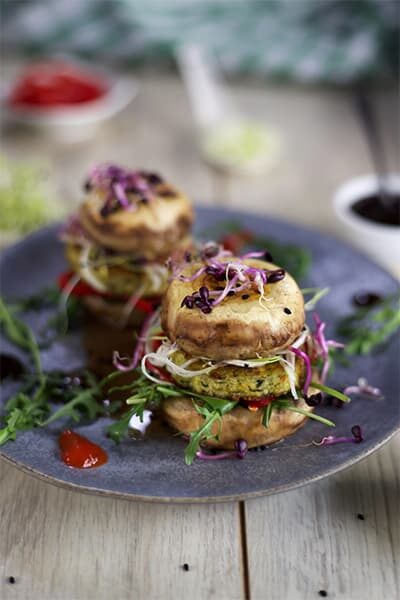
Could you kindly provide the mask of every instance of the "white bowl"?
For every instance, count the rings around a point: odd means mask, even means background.
[[[7,100],[12,85],[10,81],[2,87],[0,104],[1,106],[2,118],[5,122],[35,129],[53,137],[62,142],[77,142],[89,139],[95,132],[98,126],[105,120],[110,118],[126,107],[134,98],[137,94],[138,86],[137,82],[127,77],[114,77],[109,71],[91,66],[89,72],[96,73],[107,83],[107,90],[103,97],[81,105],[63,108],[57,107],[53,108],[15,107],[10,105]],[[69,61],[69,63],[86,66],[85,62]]]
[[[338,188],[333,198],[333,207],[338,227],[338,234],[348,242],[367,254],[376,262],[398,275],[400,274],[400,226],[395,226],[375,223],[360,216],[351,210],[351,205],[358,200],[375,194],[378,190],[378,183],[376,175],[366,175],[349,180]],[[400,174],[390,174],[385,177],[385,181],[388,191],[400,194]]]

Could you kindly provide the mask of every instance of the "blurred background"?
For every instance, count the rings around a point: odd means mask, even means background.
[[[91,0],[1,0],[1,37],[2,41],[0,219],[3,245],[50,219],[56,219],[73,210],[82,198],[82,182],[88,169],[96,162],[108,161],[159,172],[186,191],[197,204],[220,204],[282,218],[336,233],[340,227],[332,214],[331,197],[338,185],[345,180],[374,170],[364,131],[357,113],[355,99],[360,90],[370,98],[376,115],[388,170],[399,171],[399,3],[392,0]]]

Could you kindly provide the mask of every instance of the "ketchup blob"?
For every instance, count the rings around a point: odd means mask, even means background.
[[[68,429],[61,433],[59,437],[59,444],[61,451],[61,457],[64,463],[70,467],[83,469],[100,467],[108,461],[108,457],[105,451],[99,446],[88,439]]]

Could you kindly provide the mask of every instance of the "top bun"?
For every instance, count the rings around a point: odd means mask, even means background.
[[[265,297],[261,306],[259,301],[260,295],[256,289],[247,290],[227,297],[206,315],[198,307],[189,308],[182,304],[186,296],[192,295],[204,285],[211,291],[221,283],[204,273],[191,282],[184,282],[178,278],[172,281],[164,297],[161,316],[163,329],[168,337],[187,353],[193,356],[201,356],[216,360],[246,359],[267,356],[290,346],[302,331],[305,320],[303,295],[293,278],[287,273],[277,283],[267,283],[264,287]],[[238,261],[248,266],[271,270],[279,269],[273,263],[252,259],[243,260],[230,257],[229,262]],[[184,276],[192,276],[202,265],[193,263],[184,271]]]
[[[144,180],[149,187],[151,196],[150,200],[135,191],[125,190],[125,196],[132,206],[127,208],[118,205],[110,210],[105,209],[109,190],[91,184],[90,179],[87,185],[88,193],[80,209],[80,219],[84,229],[88,232],[92,239],[100,245],[119,252],[129,252],[150,259],[168,256],[175,247],[181,245],[183,241],[187,241],[193,221],[193,213],[191,205],[187,197],[174,187],[155,174],[143,172],[138,172],[138,176]]]

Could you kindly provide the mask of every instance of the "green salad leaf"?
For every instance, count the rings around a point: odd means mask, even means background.
[[[346,353],[350,355],[365,355],[370,353],[382,345],[386,343],[395,332],[400,329],[400,292],[396,294],[391,295],[372,305],[358,308],[351,314],[343,318],[339,323],[337,329],[339,335],[348,340],[345,349]]]

